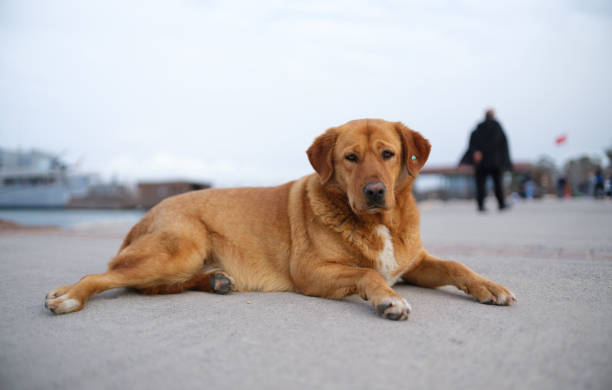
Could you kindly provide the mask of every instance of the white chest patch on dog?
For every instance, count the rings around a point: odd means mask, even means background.
[[[377,270],[385,279],[390,285],[394,284],[398,278],[392,276],[393,271],[397,270],[398,266],[394,253],[394,249],[389,229],[385,225],[380,225],[375,229],[384,242],[383,250],[379,253],[378,258]]]

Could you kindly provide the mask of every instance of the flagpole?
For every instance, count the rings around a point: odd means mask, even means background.
[[[566,133],[562,133],[555,138],[556,156],[555,160],[557,160],[559,166],[557,176],[557,182],[555,183],[555,187],[557,186],[559,178],[564,177],[566,185],[563,191],[564,196],[567,196],[566,190],[568,183],[568,179],[563,171],[563,163],[561,155],[561,148],[566,142],[568,137]]]

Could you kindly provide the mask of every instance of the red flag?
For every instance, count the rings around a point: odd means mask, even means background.
[[[566,142],[567,138],[567,135],[565,134],[561,134],[555,138],[555,142],[557,146],[561,145]]]

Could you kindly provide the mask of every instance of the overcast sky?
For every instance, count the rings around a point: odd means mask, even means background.
[[[533,161],[544,153],[560,159],[585,153],[599,154],[612,143],[612,8],[610,1],[355,1],[48,1],[4,0],[0,2],[0,148],[37,148],[59,153],[69,162],[81,161],[80,170],[123,180],[177,178],[212,181],[217,185],[281,183],[312,171],[304,151],[324,129],[356,118],[373,117],[402,122],[424,134],[434,145],[428,165],[455,164],[463,153],[469,134],[489,106],[494,107],[508,136],[514,161]],[[568,144],[556,149],[553,138],[567,132]]]

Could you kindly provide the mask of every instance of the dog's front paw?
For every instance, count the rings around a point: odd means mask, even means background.
[[[481,303],[499,305],[511,305],[517,301],[515,295],[509,290],[503,286],[485,279],[484,279],[468,285],[464,291],[468,294],[473,296]]]
[[[404,298],[400,297],[387,297],[382,299],[379,303],[375,305],[377,311],[385,318],[392,320],[397,320],[402,321],[408,319],[408,316],[411,311],[411,307],[408,302]]]

